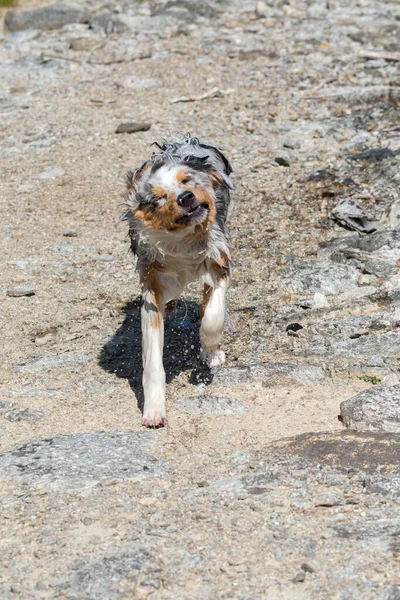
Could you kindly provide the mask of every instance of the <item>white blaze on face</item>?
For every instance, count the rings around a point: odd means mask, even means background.
[[[157,170],[154,176],[151,181],[151,186],[158,186],[162,187],[165,191],[167,195],[172,193],[177,197],[183,190],[182,184],[178,181],[177,176],[178,172],[182,171],[182,167],[178,165],[170,166],[172,165],[164,165]],[[166,199],[160,200],[160,205],[165,205]]]

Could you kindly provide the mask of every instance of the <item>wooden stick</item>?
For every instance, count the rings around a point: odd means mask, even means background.
[[[400,52],[387,52],[367,51],[360,51],[358,55],[359,57],[369,59],[377,59],[382,58],[389,61],[400,61]]]
[[[41,52],[41,58],[46,59],[46,58],[53,59],[58,59],[67,61],[72,62],[81,63],[79,64],[86,63],[100,65],[107,65],[123,63],[130,62],[137,60],[141,60],[151,58],[151,53],[148,53],[130,57],[125,59],[125,58],[111,60],[105,61],[100,61],[89,59],[85,60],[69,57],[63,55]]]

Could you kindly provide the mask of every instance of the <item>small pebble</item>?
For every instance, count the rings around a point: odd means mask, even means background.
[[[35,295],[36,293],[35,289],[30,287],[20,286],[21,287],[17,287],[7,290],[6,294],[10,297],[14,297],[31,296]]]
[[[300,330],[303,329],[303,325],[302,327],[299,323],[293,323],[286,326],[286,332],[291,332],[289,331],[296,332]]]
[[[129,133],[127,134],[133,133],[150,130],[149,129],[151,128],[151,123],[145,123],[132,122],[128,123],[121,123],[117,128],[115,132],[116,133],[118,134],[123,133]]]
[[[275,155],[274,160],[280,165],[285,167],[289,167],[290,166],[292,162],[292,158],[290,153],[286,151],[280,151]]]
[[[267,16],[268,12],[268,8],[265,2],[261,1],[258,1],[256,5],[255,12],[257,18],[264,18]]]
[[[101,261],[106,262],[111,261],[114,259],[112,255],[110,254],[104,253],[96,256],[93,260],[97,261]]]
[[[43,411],[38,410],[34,411],[22,408],[18,408],[9,412],[4,415],[6,419],[12,422],[27,421],[36,421],[41,419],[44,415]]]
[[[294,577],[293,577],[291,581],[294,583],[304,582],[305,580],[306,575],[305,572],[300,572]]]
[[[14,404],[13,402],[9,401],[1,401],[0,399],[0,412],[3,412],[11,408]]]
[[[400,383],[400,380],[398,375],[394,372],[391,372],[384,376],[382,380],[381,385],[387,387],[391,387]]]
[[[77,237],[78,233],[77,230],[73,229],[67,229],[62,232],[62,234],[63,236],[68,237]]]
[[[39,336],[35,338],[35,342],[36,346],[40,347],[45,345],[49,342],[50,342],[54,339],[54,335],[51,333],[49,333],[42,336]]]
[[[329,306],[329,304],[326,297],[323,293],[319,292],[316,292],[313,297],[314,303],[314,307],[317,308],[325,308]]]
[[[64,170],[59,168],[56,168],[42,172],[35,177],[38,179],[46,180],[49,179],[54,179],[61,176],[65,174]]]

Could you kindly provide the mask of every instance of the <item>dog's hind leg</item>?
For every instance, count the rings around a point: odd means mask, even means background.
[[[201,307],[201,318],[200,335],[201,351],[200,358],[211,367],[224,364],[225,360],[225,353],[220,349],[225,319],[225,298],[229,283],[229,278],[225,268],[213,278],[213,285],[211,286],[206,283],[204,287],[203,301]]]

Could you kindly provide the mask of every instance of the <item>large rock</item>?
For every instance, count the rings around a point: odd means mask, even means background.
[[[375,275],[379,277],[387,277],[398,268],[398,262],[400,259],[400,230],[396,229],[390,229],[375,232],[367,236],[351,235],[351,236],[335,238],[326,243],[321,244],[319,250],[319,256],[326,258],[343,265],[350,265],[362,270],[362,272]]]
[[[301,294],[314,293],[318,292],[330,295],[350,290],[356,287],[359,273],[353,266],[345,265],[339,265],[332,262],[311,260],[295,263],[288,271],[284,282],[284,286],[290,293]]]
[[[43,7],[38,9],[19,12],[21,11],[11,10],[6,13],[4,21],[5,28],[10,31],[17,31],[26,29],[45,30],[59,29],[68,24],[75,23],[88,23],[90,19],[90,12],[85,7],[72,3],[61,3]]]
[[[370,431],[381,431],[396,432],[400,433],[400,385],[396,385],[388,388],[376,386],[363,391],[354,397],[341,403],[340,408],[341,419],[344,425],[350,429]]]
[[[246,366],[228,367],[216,370],[213,379],[214,383],[225,385],[232,385],[246,383],[252,381],[274,381],[278,378],[296,382],[302,384],[309,384],[324,378],[324,372],[322,368],[318,366],[269,361],[267,362]]]
[[[131,544],[122,548],[111,554],[93,558],[85,564],[79,566],[77,570],[73,572],[69,581],[63,586],[67,598],[79,600],[111,600],[121,598],[118,587],[124,583],[132,583],[141,573],[150,560],[150,555],[148,551],[140,547]]]
[[[380,473],[396,473],[398,477],[400,473],[400,435],[383,432],[370,432],[340,431],[334,432],[307,433],[290,438],[277,441],[268,445],[266,449],[267,454],[273,454],[275,458],[296,458],[314,466],[323,467],[327,466],[345,470],[354,469],[362,472],[375,473],[378,469]]]
[[[109,480],[127,480],[159,475],[166,471],[166,461],[157,460],[146,452],[154,436],[152,432],[135,432],[102,432],[82,433],[35,440],[14,448],[0,455],[0,476],[7,476],[15,482],[39,485],[54,490],[67,490],[88,487]]]

